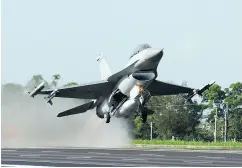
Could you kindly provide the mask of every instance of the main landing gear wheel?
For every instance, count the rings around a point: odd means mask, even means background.
[[[109,113],[105,113],[104,115],[104,119],[106,123],[109,123],[110,122],[110,118],[111,118]]]

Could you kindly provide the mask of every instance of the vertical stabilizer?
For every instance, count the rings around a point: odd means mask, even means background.
[[[111,76],[111,71],[109,65],[108,65],[105,57],[101,54],[97,57],[97,63],[98,61],[101,75],[101,80],[105,80],[106,79],[110,76]]]

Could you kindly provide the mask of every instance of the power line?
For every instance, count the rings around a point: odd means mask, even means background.
[[[170,107],[177,106],[175,107],[182,106],[200,106],[198,105],[157,105],[155,106],[144,106],[147,107]]]

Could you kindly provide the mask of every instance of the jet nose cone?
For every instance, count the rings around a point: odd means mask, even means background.
[[[152,48],[148,48],[140,60],[135,64],[135,68],[139,69],[140,70],[147,70],[156,69],[163,55],[163,49]]]
[[[162,59],[163,53],[163,49],[159,49],[153,48],[149,51],[149,57],[148,55],[147,60],[154,62],[159,61],[160,61],[161,57]]]

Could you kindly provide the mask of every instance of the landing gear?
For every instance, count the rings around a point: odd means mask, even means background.
[[[114,107],[115,106],[111,106],[109,110],[109,114],[113,116],[114,114],[114,109],[113,111]]]
[[[111,116],[114,116],[115,112],[114,110],[114,106],[112,105],[109,110],[110,111],[104,114],[104,118],[106,123],[109,123],[110,121]]]
[[[147,113],[142,113],[141,118],[143,123],[145,123],[147,119]]]
[[[139,116],[140,116],[143,124],[144,123],[145,123],[147,119],[147,115],[148,115],[146,111],[144,111],[144,108],[142,104],[141,104],[137,110],[136,112],[138,117]]]
[[[105,113],[104,115],[104,119],[107,124],[108,122],[109,124],[110,120],[111,117],[109,113]]]

